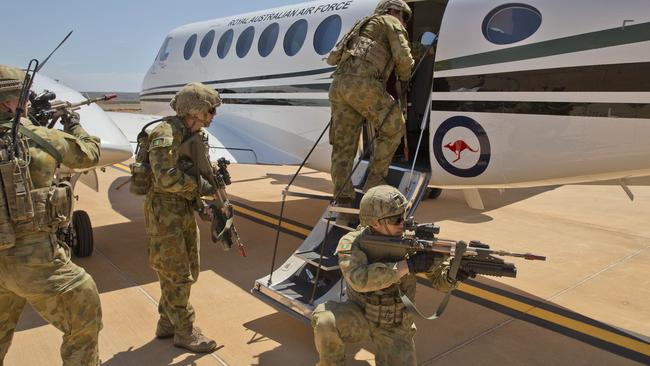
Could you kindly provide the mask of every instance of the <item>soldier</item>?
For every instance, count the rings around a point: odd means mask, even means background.
[[[191,286],[197,281],[199,273],[199,234],[194,211],[203,207],[199,192],[209,195],[214,193],[215,189],[201,177],[198,182],[196,177],[185,173],[181,168],[190,162],[179,159],[178,150],[183,141],[195,134],[202,133],[201,128],[209,126],[221,101],[218,92],[200,83],[190,83],[183,87],[172,100],[170,105],[178,115],[166,119],[153,130],[149,136],[149,161],[152,172],[152,189],[147,193],[144,204],[144,211],[146,230],[149,237],[149,260],[160,281],[161,293],[158,310],[160,315],[155,334],[157,338],[173,338],[174,345],[199,353],[209,353],[216,349],[216,342],[204,336],[198,327],[194,327],[195,313],[189,301]]]
[[[386,83],[394,68],[400,85],[405,84],[409,79],[414,62],[404,24],[411,16],[411,10],[403,0],[384,0],[379,3],[373,15],[359,22],[343,39],[345,43],[337,47],[343,47],[340,59],[332,62],[329,58],[328,63],[338,64],[329,92],[332,114],[332,123],[330,131],[329,140],[333,147],[332,153],[331,174],[338,206],[350,208],[355,195],[354,189],[351,182],[344,184],[351,172],[361,130],[364,119],[368,121],[370,127],[376,135],[364,190],[383,184],[390,163],[404,133],[405,120],[399,107],[393,106],[395,100],[386,90]],[[339,223],[344,223],[353,218],[344,214],[339,214]]]
[[[455,287],[456,282],[448,278],[449,262],[428,252],[419,252],[407,259],[394,262],[380,261],[371,262],[360,246],[361,234],[367,232],[372,235],[401,236],[403,229],[402,221],[407,203],[406,198],[395,188],[385,185],[371,188],[363,197],[360,204],[360,215],[361,225],[357,230],[342,237],[336,250],[340,268],[346,284],[347,302],[342,303],[330,301],[317,306],[312,317],[316,347],[320,357],[320,366],[343,365],[345,357],[345,344],[370,339],[376,347],[376,365],[416,365],[416,358],[414,336],[416,330],[411,313],[406,311],[399,295],[400,291],[413,300],[416,288],[416,273],[425,273],[432,282],[433,287],[442,291],[449,291]],[[464,274],[459,273],[459,278],[467,278]]]
[[[2,177],[0,181],[0,331],[0,365],[8,351],[18,319],[27,301],[45,319],[64,333],[61,354],[64,365],[99,365],[98,348],[98,335],[102,327],[100,301],[97,288],[91,276],[70,261],[70,248],[57,238],[56,232],[70,221],[72,202],[72,189],[70,185],[55,181],[55,172],[60,163],[72,168],[90,168],[98,163],[100,155],[99,138],[88,135],[79,123],[79,115],[71,112],[62,118],[64,131],[35,126],[27,119],[21,119],[19,150],[12,161],[8,156],[8,151],[11,147],[11,121],[19,102],[19,95],[24,77],[23,71],[0,64],[0,170]]]

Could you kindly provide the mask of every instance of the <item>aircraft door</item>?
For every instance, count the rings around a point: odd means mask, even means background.
[[[437,42],[437,36],[447,4],[445,0],[428,0],[409,3],[413,13],[413,17],[407,25],[413,56],[415,60],[417,69],[411,82],[408,97],[408,106],[406,116],[406,125],[405,132],[407,148],[402,145],[398,149],[397,156],[401,153],[407,157],[410,166],[415,158],[417,168],[421,170],[429,170],[431,166],[429,160],[429,146],[427,142],[429,138],[429,119],[431,107],[430,103]],[[418,152],[418,143],[422,134],[422,141]],[[426,129],[421,134],[421,126]]]

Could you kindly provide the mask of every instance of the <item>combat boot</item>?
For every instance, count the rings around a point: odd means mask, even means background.
[[[336,225],[351,227],[352,223],[357,220],[356,216],[353,214],[344,213],[338,212],[336,218]],[[345,208],[353,208],[352,203],[350,202],[340,202],[342,203],[337,203],[336,207]]]
[[[218,344],[213,340],[204,336],[198,327],[190,327],[192,328],[177,329],[174,334],[173,342],[174,346],[184,348],[195,353],[209,353],[215,350]]]
[[[169,338],[173,336],[174,336],[174,328],[170,321],[166,318],[160,317],[158,321],[155,334],[157,339],[162,339]]]

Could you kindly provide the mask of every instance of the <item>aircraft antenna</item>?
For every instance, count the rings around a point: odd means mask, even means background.
[[[73,32],[72,30],[71,30],[58,45],[44,60],[44,61],[40,63],[40,64],[36,70],[36,72],[39,72],[48,61],[53,54],[64,44]]]

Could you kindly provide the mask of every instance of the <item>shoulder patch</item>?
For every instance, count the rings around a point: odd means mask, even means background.
[[[173,137],[169,136],[165,136],[161,137],[155,138],[151,141],[150,145],[150,149],[160,148],[172,146],[173,142]]]

